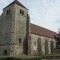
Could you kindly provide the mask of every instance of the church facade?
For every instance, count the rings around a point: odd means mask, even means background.
[[[18,1],[16,0],[14,1],[6,7],[3,9],[3,12],[1,16],[0,17],[0,55],[6,55],[10,56],[21,55],[36,55],[49,54],[53,53],[56,47],[56,41],[54,37],[54,36],[58,34],[54,32],[39,26],[35,25],[31,23],[30,22],[30,18],[28,13],[28,9]]]

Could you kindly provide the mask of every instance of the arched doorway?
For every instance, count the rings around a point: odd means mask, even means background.
[[[7,55],[7,50],[4,50],[4,55]]]

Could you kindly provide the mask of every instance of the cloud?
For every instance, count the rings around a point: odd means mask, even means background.
[[[60,27],[60,0],[18,0],[25,5],[29,10],[29,12],[31,23],[33,23],[46,28],[54,31],[57,32]],[[1,0],[0,3],[0,15],[2,13],[2,9],[14,0]]]
[[[60,22],[60,1],[60,0],[37,0],[39,1],[35,0],[32,1],[30,0],[31,2],[29,4],[29,13],[31,18],[31,22],[38,25],[46,28],[54,31],[57,32],[60,26],[60,24],[58,24],[59,22],[55,22],[59,19]]]

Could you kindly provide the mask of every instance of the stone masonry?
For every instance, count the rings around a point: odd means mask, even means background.
[[[17,56],[15,55],[35,55],[48,54],[52,54],[50,53],[54,52],[54,50],[56,47],[56,42],[54,38],[52,37],[46,36],[45,37],[43,32],[43,35],[41,35],[33,33],[32,32],[31,26],[30,19],[28,12],[28,11],[29,10],[18,1],[16,0],[14,1],[6,7],[3,9],[3,12],[1,16],[0,17],[0,55]],[[33,32],[36,30],[35,28]],[[38,32],[37,30],[36,32]]]

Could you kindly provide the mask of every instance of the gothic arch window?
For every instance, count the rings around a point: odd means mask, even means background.
[[[4,50],[4,55],[7,55],[7,50]]]

